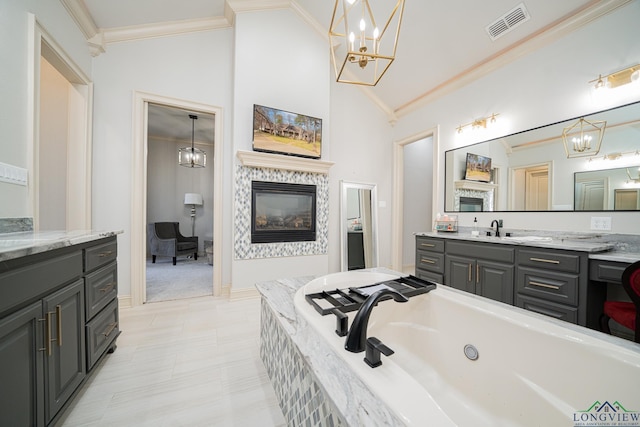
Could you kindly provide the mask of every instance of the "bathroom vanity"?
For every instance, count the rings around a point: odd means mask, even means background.
[[[0,390],[0,425],[20,425],[43,426],[55,424],[104,355],[115,350],[119,333],[117,287],[117,240],[115,232],[25,232],[21,233],[0,234],[0,374],[3,384]]]
[[[627,265],[640,258],[640,254],[616,251],[615,243],[586,239],[521,237],[505,238],[479,236],[463,233],[444,233],[428,232],[416,234],[416,276],[508,304],[583,326],[599,330],[599,319],[607,293],[607,283],[620,283],[620,277]]]

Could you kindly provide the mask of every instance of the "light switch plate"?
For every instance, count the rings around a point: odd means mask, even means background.
[[[599,230],[604,231],[611,230],[611,217],[591,217],[591,230]]]

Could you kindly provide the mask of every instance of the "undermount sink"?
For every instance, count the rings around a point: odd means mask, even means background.
[[[552,239],[551,237],[537,236],[508,236],[510,237],[505,237],[502,239],[507,240],[508,240],[520,242],[525,242],[546,241],[551,241]]]

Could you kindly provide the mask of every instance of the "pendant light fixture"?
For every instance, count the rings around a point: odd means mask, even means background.
[[[199,116],[190,114],[189,117],[192,121],[192,130],[191,147],[185,147],[179,149],[179,165],[186,167],[195,168],[202,168],[206,166],[206,153],[199,149],[194,147],[195,127],[195,120],[197,120]]]
[[[371,86],[375,86],[391,64],[394,61],[404,8],[404,0],[389,0],[381,1],[359,0],[336,0],[329,32],[329,36],[332,62],[338,83],[339,82]]]
[[[598,154],[600,150],[603,136],[606,126],[606,121],[591,121],[587,120],[583,117],[573,124],[563,129],[562,138],[567,158],[594,156]]]

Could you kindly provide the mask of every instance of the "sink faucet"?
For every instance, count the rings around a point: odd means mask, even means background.
[[[496,228],[495,235],[496,237],[500,237],[500,233],[499,229],[503,226],[503,222],[500,218],[500,220],[493,220],[491,224],[491,227],[493,227],[495,223]]]
[[[347,335],[345,346],[345,350],[356,353],[361,352],[365,350],[367,329],[369,318],[374,306],[383,297],[388,295],[392,296],[395,301],[400,302],[407,302],[408,298],[393,289],[388,288],[379,290],[369,295],[358,311],[354,319],[351,327]]]

